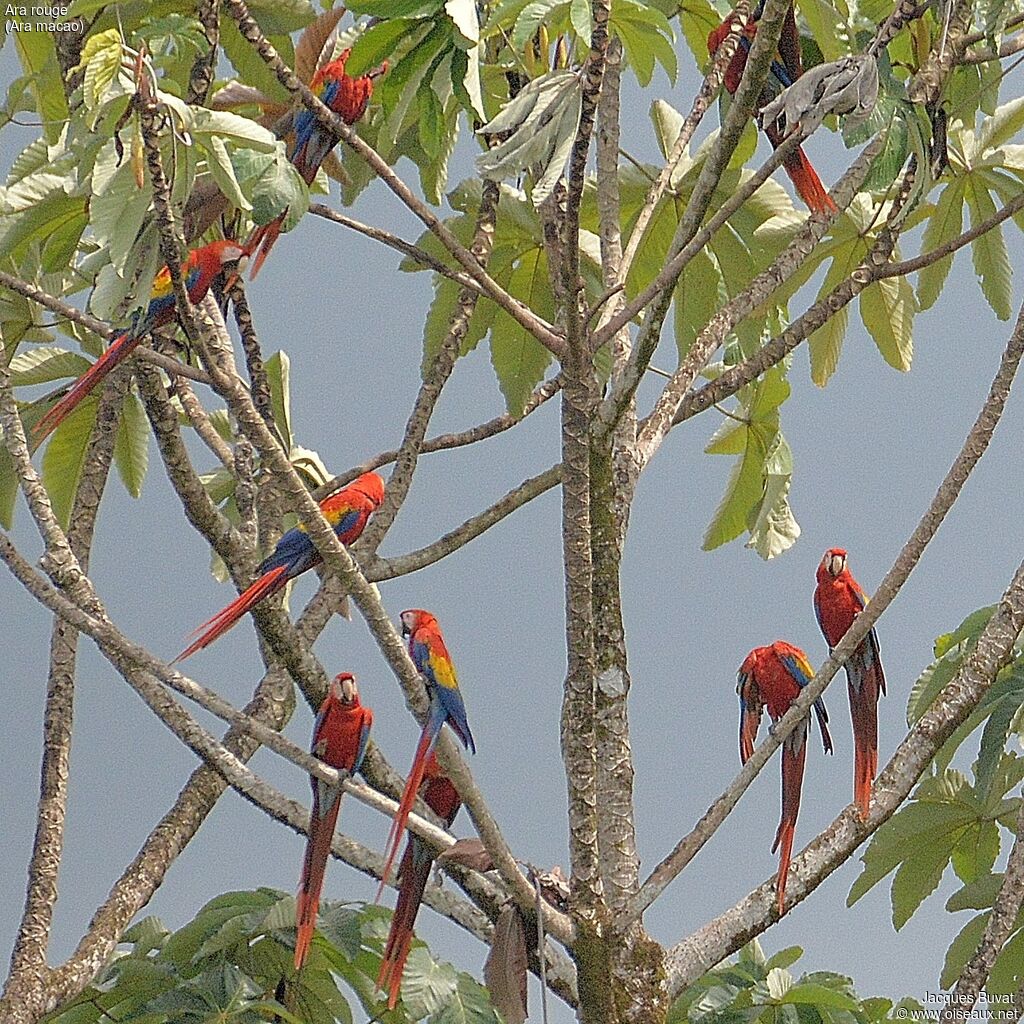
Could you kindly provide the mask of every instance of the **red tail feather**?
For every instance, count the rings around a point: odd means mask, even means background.
[[[386,846],[386,858],[375,900],[379,900],[387,884],[408,817],[416,798],[423,776],[428,752],[437,733],[431,734],[428,722],[421,735],[396,815],[393,819]]]
[[[884,692],[884,678],[877,658],[873,665],[861,673],[862,682],[858,691],[849,681],[848,686],[855,745],[854,798],[862,820],[867,820],[873,781],[877,773],[878,748],[877,729],[877,703],[880,692]]]
[[[780,916],[784,913],[786,883],[788,876],[795,829],[799,809],[809,729],[805,723],[793,732],[783,746],[782,767],[782,812],[772,851],[780,850],[779,870],[777,877],[777,905]],[[799,748],[794,750],[798,742]]]
[[[209,620],[196,629],[190,636],[197,636],[196,640],[170,663],[176,664],[209,645],[230,629],[249,611],[262,600],[282,589],[287,581],[285,566],[279,566],[261,576],[233,601]]]
[[[393,1009],[398,1001],[404,966],[409,953],[414,935],[413,929],[417,914],[430,873],[432,860],[424,856],[417,865],[415,855],[415,840],[409,840],[399,871],[401,885],[384,954],[377,980],[377,988],[388,991],[388,1009]]]
[[[837,207],[829,195],[810,161],[802,149],[798,147],[784,162],[784,166],[800,197],[813,213],[830,213],[836,211]]]
[[[341,804],[341,793],[335,790],[333,803],[325,818],[318,818],[318,805],[314,802],[313,815],[298,896],[296,918],[297,932],[294,963],[296,971],[300,969],[306,957],[313,937],[327,861]]]
[[[126,332],[117,337],[89,369],[78,378],[64,397],[59,401],[38,420],[33,429],[33,439],[36,444],[41,443],[111,371],[137,347],[141,339],[141,334]]]

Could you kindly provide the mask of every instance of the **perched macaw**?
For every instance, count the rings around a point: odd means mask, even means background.
[[[327,695],[315,720],[311,752],[326,764],[350,775],[359,770],[365,753],[373,718],[372,711],[361,705],[356,681],[350,673],[340,673],[330,684]],[[309,829],[296,907],[296,924],[297,932],[294,962],[296,971],[301,968],[308,952],[314,931],[325,870],[341,804],[342,790],[311,776],[313,798]]]
[[[413,928],[433,862],[433,854],[428,846],[411,832],[399,868],[399,893],[377,981],[377,988],[388,991],[388,1008],[393,1010],[398,1000],[403,971],[413,938]],[[428,806],[450,827],[461,805],[460,797],[444,773],[432,750],[426,757],[419,794]]]
[[[757,110],[761,109],[785,88],[791,85],[803,73],[800,43],[792,2],[784,19],[778,49],[757,104]],[[819,213],[835,211],[836,207],[802,148],[798,147],[784,160],[784,166],[798,193],[810,210]],[[756,24],[763,12],[765,0],[761,0],[742,32],[737,49],[725,72],[723,84],[729,95],[734,94],[739,85],[756,30]],[[713,57],[736,22],[736,14],[731,14],[708,35],[708,50]],[[785,137],[777,124],[770,123],[763,126],[766,135],[773,148],[778,148]]]
[[[212,643],[231,628],[259,602],[283,589],[287,582],[321,563],[321,557],[301,524],[287,531],[278,542],[273,553],[260,565],[258,578],[232,602],[191,634],[198,638],[171,662],[178,662]],[[342,543],[349,546],[361,535],[370,516],[383,502],[384,482],[378,474],[371,472],[359,477],[346,487],[320,502],[320,509]]]
[[[165,265],[155,277],[147,309],[136,311],[129,329],[116,338],[96,361],[73,385],[65,396],[61,399],[38,420],[33,430],[33,439],[38,443],[45,439],[102,380],[137,347],[146,334],[169,323],[176,315],[176,302],[169,270]],[[236,242],[220,240],[192,250],[181,269],[189,299],[195,305],[202,300],[219,274],[230,269],[229,281],[244,270],[249,251]]]
[[[737,690],[740,700],[740,754],[743,765],[752,755],[763,708],[767,709],[774,722],[781,718],[815,673],[803,651],[783,641],[776,641],[770,645],[756,648],[746,657],[738,673]],[[800,801],[809,727],[809,715],[786,738],[782,746],[782,784],[781,817],[771,852],[780,851],[777,885],[777,905],[780,916],[784,913],[785,884],[787,879]],[[827,727],[828,717],[823,701],[820,696],[813,705],[820,729],[825,753],[832,753],[832,741]]]
[[[878,749],[877,730],[877,703],[880,696],[885,694],[885,679],[876,632],[873,628],[861,644],[845,663],[855,747],[854,798],[863,820],[867,818],[873,780],[877,772]],[[816,573],[817,584],[814,594],[814,608],[818,623],[831,650],[838,644],[867,602],[867,598],[847,567],[847,552],[839,548],[832,548],[826,551]]]
[[[469,726],[454,667],[436,619],[431,613],[421,609],[412,609],[401,612],[402,634],[409,637],[409,655],[425,681],[430,701],[428,713],[386,845],[385,862],[377,898],[381,895],[388,879],[408,817],[425,772],[428,756],[432,751],[442,727],[447,722],[467,749],[475,754],[475,745]]]
[[[334,60],[326,64],[315,73],[310,85],[311,91],[350,126],[361,118],[372,95],[374,80],[387,73],[387,62],[357,78],[345,74],[345,66],[351,52],[347,48]],[[287,156],[307,184],[312,183],[322,162],[338,142],[338,137],[319,123],[313,113],[303,105],[285,114],[273,127],[274,134],[285,142]],[[255,277],[281,232],[281,227],[286,215],[287,210],[272,221],[255,229],[247,242],[250,251],[256,253],[251,278]]]

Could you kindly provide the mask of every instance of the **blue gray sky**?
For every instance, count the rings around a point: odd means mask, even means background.
[[[914,369],[902,375],[885,365],[854,314],[838,372],[825,391],[810,384],[806,350],[796,352],[782,425],[796,459],[791,501],[803,532],[795,548],[767,564],[737,542],[709,554],[700,550],[702,535],[723,491],[732,460],[701,454],[718,420],[714,410],[676,429],[641,479],[632,518],[623,583],[630,658],[638,840],[645,870],[653,867],[738,771],[735,671],[750,648],[782,637],[804,648],[816,665],[827,654],[810,607],[815,568],[825,547],[846,546],[855,576],[871,592],[913,528],[975,418],[1009,332],[983,302],[966,254],[961,252],[938,306],[916,319]],[[558,717],[565,664],[558,492],[553,490],[438,565],[381,586],[389,611],[420,605],[437,613],[458,670],[478,748],[473,769],[518,857],[542,866],[567,863],[564,778],[558,748]],[[423,316],[431,295],[429,275],[400,273],[392,251],[311,216],[284,238],[249,294],[266,355],[282,347],[290,354],[295,438],[338,472],[398,443],[418,386]],[[68,833],[52,947],[54,963],[68,955],[111,885],[197,762],[147,710],[87,640],[80,647]],[[890,691],[880,708],[883,763],[904,734],[906,698],[938,635],[999,594],[1019,560],[1019,446],[1024,410],[1014,395],[992,446],[921,564],[878,628]],[[139,502],[113,480],[105,497],[92,560],[95,582],[111,616],[128,635],[170,659],[188,632],[234,596],[209,575],[207,547],[184,520],[151,446],[151,471]],[[899,934],[891,925],[887,883],[847,910],[844,899],[860,868],[854,859],[761,939],[769,952],[796,943],[808,951],[795,970],[831,969],[851,974],[861,995],[914,996],[936,990],[944,950],[967,917],[947,915],[941,903],[958,886],[951,874]],[[0,784],[6,824],[0,839],[0,949],[9,950],[20,913],[35,816],[50,618],[4,573],[0,593],[9,640],[0,672],[6,707],[0,726],[6,761]],[[424,456],[407,504],[380,552],[394,555],[431,541],[558,458],[558,403],[552,402],[510,432],[465,450]],[[263,885],[295,889],[303,841],[231,793],[220,802],[147,909],[177,928],[217,892]],[[647,915],[648,929],[661,942],[674,943],[776,872],[771,845],[778,819],[779,779],[776,761],[759,776],[725,826]],[[375,713],[375,737],[397,768],[408,765],[418,730],[366,627],[359,619],[333,621],[315,648],[328,671],[354,670]],[[797,839],[799,850],[851,800],[852,748],[844,684],[827,691],[836,757],[810,749]],[[485,347],[461,360],[436,412],[431,432],[468,427],[504,410]],[[186,666],[195,678],[241,705],[261,674],[249,619]],[[479,976],[484,949],[426,910],[417,930],[438,952]],[[371,187],[358,200],[353,215],[414,239],[421,227],[386,190]],[[645,96],[631,93],[624,142],[635,155],[656,158]],[[387,821],[349,800],[340,827],[375,848],[383,848]],[[373,899],[374,883],[334,861],[324,889],[327,898]],[[253,768],[304,801],[308,782],[296,768],[260,752]],[[820,133],[810,149],[828,183],[849,159],[837,136]],[[670,88],[659,71],[655,93],[685,109],[697,80],[686,56],[681,82]],[[14,536],[33,560],[42,549],[22,505]],[[296,742],[307,743],[313,716],[302,706],[287,731]],[[0,169],[6,170],[17,152],[7,130],[0,135]],[[294,609],[311,596],[316,580],[304,579],[295,587]],[[14,52],[0,52],[3,85],[16,73]],[[453,166],[452,185],[470,171],[465,146]],[[656,362],[675,365],[671,339]],[[659,384],[651,379],[640,396],[648,404]],[[468,835],[469,822],[460,816],[454,832]]]

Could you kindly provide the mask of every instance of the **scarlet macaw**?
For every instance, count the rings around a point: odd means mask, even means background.
[[[855,747],[854,796],[862,820],[867,818],[873,780],[877,772],[878,749],[877,730],[877,704],[879,697],[885,693],[885,680],[876,633],[874,628],[845,663]],[[847,552],[839,548],[832,548],[826,551],[816,573],[817,584],[814,594],[814,608],[818,623],[831,650],[838,644],[867,602],[867,598],[847,567]]]
[[[737,690],[740,700],[740,761],[745,764],[753,752],[763,707],[767,708],[773,721],[780,720],[815,673],[803,651],[783,641],[776,641],[770,645],[756,648],[746,657],[738,673]],[[787,879],[801,795],[809,721],[809,714],[786,738],[782,746],[782,799],[781,818],[771,851],[780,850],[777,884],[777,906],[780,917],[784,911],[785,884]],[[827,726],[828,714],[820,696],[813,705],[818,722],[825,752],[832,753],[832,742]]]
[[[176,302],[169,269],[165,266],[155,276],[146,312],[136,311],[129,329],[117,337],[89,369],[78,378],[66,395],[38,420],[33,430],[35,443],[41,443],[113,369],[133,352],[146,334],[169,323],[176,314]],[[192,250],[181,269],[189,299],[195,305],[204,298],[216,277],[233,263],[231,278],[244,270],[249,251],[237,242],[220,240]]]
[[[364,757],[373,717],[371,709],[361,705],[355,678],[349,673],[341,673],[332,681],[315,721],[311,752],[326,764],[350,775],[358,771]],[[297,932],[294,961],[296,972],[302,967],[312,941],[326,865],[341,804],[342,790],[311,776],[313,798],[309,829],[296,907],[296,924]]]
[[[778,48],[757,104],[759,111],[785,88],[791,85],[803,74],[800,41],[792,3],[786,13]],[[836,207],[802,148],[797,147],[785,160],[783,165],[800,196],[811,211],[819,213],[835,211]],[[742,32],[737,49],[725,72],[723,84],[729,94],[733,95],[739,85],[756,30],[756,24],[763,12],[765,0],[761,0]],[[736,14],[731,14],[708,35],[708,50],[713,57],[736,22]],[[773,148],[778,148],[785,137],[777,124],[770,123],[763,126],[766,135]]]
[[[411,832],[399,868],[399,894],[377,980],[377,988],[388,990],[388,1008],[393,1010],[398,1000],[403,971],[413,938],[413,928],[433,862],[433,854],[428,846]],[[432,750],[426,757],[419,794],[430,808],[450,827],[461,805],[458,794],[444,773]]]
[[[310,85],[311,91],[350,126],[361,118],[372,95],[374,80],[387,72],[387,62],[355,79],[345,73],[345,66],[352,50],[346,49],[334,60],[326,64],[315,73]],[[285,114],[273,127],[274,135],[285,141],[287,157],[308,185],[312,183],[322,162],[338,142],[338,137],[318,122],[314,114],[303,105]],[[283,211],[277,218],[255,229],[247,242],[248,250],[256,253],[251,276],[253,280],[280,234],[287,211]]]
[[[192,633],[198,638],[173,660],[173,664],[208,646],[235,625],[243,615],[264,599],[282,590],[288,581],[319,565],[322,559],[301,523],[287,531],[278,542],[273,553],[260,565],[258,578],[232,602]],[[371,472],[359,477],[343,489],[320,502],[320,508],[341,542],[346,545],[353,543],[361,534],[370,516],[384,500],[384,482],[378,474]]]
[[[377,898],[381,895],[387,882],[408,817],[425,772],[427,761],[443,725],[447,722],[467,749],[475,754],[475,745],[469,726],[454,667],[435,617],[423,609],[412,609],[401,612],[402,634],[409,637],[409,655],[425,680],[430,701],[428,713],[386,845],[385,862]]]

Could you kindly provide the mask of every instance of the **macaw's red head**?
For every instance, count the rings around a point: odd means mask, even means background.
[[[825,553],[817,571],[817,577],[819,581],[826,581],[837,578],[846,570],[847,554],[846,550],[839,548],[830,548]]]
[[[193,250],[189,255],[189,264],[198,267],[212,278],[223,270],[230,271],[229,282],[244,271],[248,262],[248,252],[240,243],[229,240],[218,240]]]
[[[384,500],[384,482],[378,474],[371,472],[362,475],[352,482],[346,489],[355,491],[363,495],[370,501],[374,508],[378,508]]]
[[[346,74],[345,67],[351,53],[351,49],[346,49],[334,60],[325,65],[316,72],[311,83],[312,90],[322,98],[329,82],[337,82],[337,87],[327,105],[348,124],[352,125],[361,118],[372,95],[375,79],[386,74],[388,70],[387,61],[356,79]]]
[[[330,695],[347,707],[353,707],[359,705],[359,691],[354,676],[350,673],[344,672],[338,674],[332,681],[330,685]]]
[[[433,627],[436,631],[438,627],[436,618],[430,612],[420,609],[409,609],[401,613],[402,631],[402,636],[410,636],[425,627]]]

